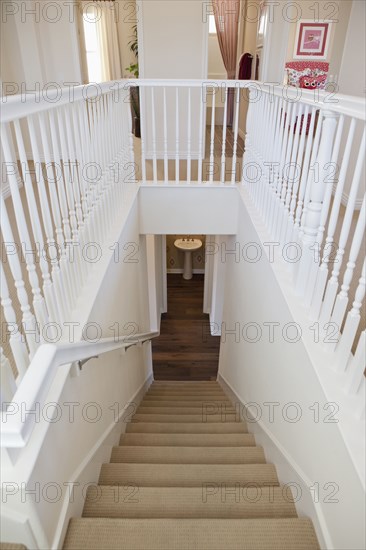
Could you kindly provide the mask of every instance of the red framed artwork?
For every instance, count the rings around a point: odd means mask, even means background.
[[[295,42],[294,59],[309,58],[326,59],[331,29],[331,22],[327,21],[319,23],[309,20],[300,20],[297,25],[297,32]]]

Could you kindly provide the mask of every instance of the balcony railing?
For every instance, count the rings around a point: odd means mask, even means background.
[[[85,250],[93,241],[103,246],[110,230],[117,221],[126,196],[137,183],[148,184],[245,186],[273,241],[287,250],[293,287],[314,321],[325,334],[327,352],[333,354],[335,368],[346,373],[345,390],[356,395],[363,383],[365,335],[362,305],[365,293],[365,263],[362,253],[365,224],[365,202],[363,185],[365,145],[365,113],[363,100],[319,91],[312,92],[246,81],[132,80],[85,86],[45,95],[3,98],[1,125],[3,161],[2,168],[1,224],[3,251],[1,302],[9,336],[1,362],[3,399],[10,401],[38,347],[53,337],[53,327],[69,319],[78,295],[89,276],[93,264],[85,260]],[[140,114],[141,138],[133,137],[131,113]],[[131,104],[131,87],[135,99]]]

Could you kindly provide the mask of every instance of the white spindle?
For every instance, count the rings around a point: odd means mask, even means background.
[[[310,311],[311,318],[318,319],[320,314],[325,289],[328,279],[328,275],[330,259],[332,255],[334,245],[334,237],[337,225],[342,200],[342,196],[347,174],[354,136],[356,124],[355,119],[352,119],[348,134],[338,181],[333,201],[328,227],[328,231],[324,248],[322,262],[319,270]]]
[[[44,299],[41,293],[35,262],[35,255],[30,238],[19,190],[17,179],[12,168],[14,164],[12,156],[12,152],[13,148],[9,139],[9,128],[3,124],[1,127],[1,133],[5,164],[7,174],[10,187],[17,227],[21,242],[22,251],[26,264],[33,295],[33,305],[37,320],[41,328],[48,322],[48,314]],[[31,201],[32,208],[30,212],[32,223],[36,224],[34,207],[34,201]],[[33,191],[31,180],[26,188],[28,197],[28,192]],[[16,242],[12,239],[6,239],[9,241]],[[9,220],[7,218],[7,222],[10,228]]]
[[[326,181],[324,198],[320,218],[318,231],[315,242],[320,253],[320,251],[324,236],[325,228],[328,216],[333,191],[334,179],[328,176]],[[319,270],[320,258],[312,263],[309,274],[304,300],[304,304],[308,307],[310,307],[313,300],[315,286]],[[343,131],[344,117],[342,116],[339,121],[331,161],[328,167],[332,170],[337,164]]]
[[[179,183],[180,163],[180,152],[179,147],[180,149],[179,130],[179,114],[180,116],[179,107],[179,89],[180,88],[176,87],[175,106],[175,130],[176,144],[175,167],[175,175],[176,183],[178,184]]]
[[[71,227],[69,219],[65,187],[65,176],[62,168],[61,157],[57,128],[56,116],[53,109],[49,113],[49,119],[50,123],[52,147],[54,162],[56,169],[56,178],[57,188],[63,227],[65,238],[66,250],[62,250],[61,261],[65,267],[65,290],[67,294],[67,302],[69,310],[71,310],[72,305],[76,299],[76,293],[75,274],[71,262],[69,261],[73,254],[72,247],[72,242]]]
[[[297,242],[299,233],[304,204],[307,185],[308,172],[311,159],[311,155],[313,150],[314,134],[314,130],[317,113],[316,109],[312,108],[311,118],[306,146],[306,149],[301,173],[300,186],[297,201],[296,212],[295,210],[294,229],[290,241]],[[319,126],[316,133],[319,134]]]
[[[164,87],[163,90],[163,115],[164,149],[164,180],[166,184],[168,181],[168,146],[167,123],[167,104],[166,91],[166,87]]]
[[[309,116],[311,121],[310,109],[307,104],[304,111],[300,142],[296,162],[297,167],[300,171],[299,175],[295,179],[292,190],[292,194],[290,203],[289,208],[289,212],[286,236],[285,237],[285,243],[291,242],[295,221],[295,214],[296,204],[298,196],[300,190],[301,174],[301,169],[303,162],[305,150],[306,137],[307,131],[307,127]]]
[[[191,88],[188,88],[188,116],[187,137],[187,183],[191,183]]]
[[[147,96],[145,90],[141,90],[140,97],[140,121],[141,143],[141,158],[142,180],[143,184],[147,181],[146,174],[146,123],[147,117],[145,109],[145,101],[147,101]]]
[[[57,317],[57,312],[62,311],[62,307],[57,298],[50,276],[47,262],[45,257],[49,257],[53,269],[58,268],[58,262],[56,245],[53,233],[53,228],[47,194],[46,191],[36,133],[33,118],[29,116],[28,121],[28,125],[38,191],[43,221],[43,229],[41,226],[36,203],[26,155],[20,126],[16,120],[15,124],[16,136],[23,174],[28,202],[34,238],[40,249],[40,253],[39,257],[44,283],[43,287],[50,320],[56,321]],[[43,230],[46,236],[48,248],[46,251],[43,236]]]
[[[203,149],[204,136],[203,134],[206,116],[206,101],[207,99],[206,88],[201,84],[200,105],[199,129],[199,141],[198,170],[198,183],[202,182],[202,168],[204,152]]]
[[[364,261],[362,273],[355,295],[355,298],[350,312],[348,313],[343,331],[338,345],[336,349],[336,367],[342,371],[346,368],[348,360],[360,322],[361,318],[360,312],[365,295],[366,281],[366,262]]]
[[[152,86],[151,89],[151,105],[152,127],[152,136],[153,158],[153,180],[156,184],[157,180],[157,163],[156,140],[156,126],[155,107],[154,90],[154,86]]]
[[[363,136],[360,147],[355,169],[351,188],[347,204],[345,215],[339,240],[339,244],[336,256],[334,262],[334,268],[330,279],[327,286],[323,306],[321,310],[320,321],[323,324],[327,323],[330,319],[334,305],[338,288],[338,281],[346,246],[348,239],[352,222],[357,195],[362,173],[365,154],[365,147],[366,135],[364,130]]]
[[[3,308],[4,317],[7,324],[9,335],[9,342],[14,360],[19,374],[19,379],[21,379],[25,373],[29,363],[29,357],[27,348],[16,319],[16,314],[12,304],[12,300],[11,300],[8,286],[2,263],[1,262],[0,292],[1,300],[1,304]]]
[[[366,197],[365,195],[359,216],[357,224],[353,237],[349,257],[340,292],[337,297],[335,303],[331,319],[332,323],[341,328],[348,304],[348,294],[352,280],[357,259],[359,255],[363,238],[364,238],[366,221]]]
[[[314,245],[316,245],[316,237],[318,233],[323,200],[325,192],[324,180],[327,175],[325,167],[331,160],[333,141],[337,123],[336,116],[333,112],[325,111],[323,115],[321,138],[318,153],[316,160],[319,171],[319,181],[315,181],[314,170],[311,171],[310,181],[308,183],[309,188],[307,206],[304,216],[302,242],[302,256],[299,263],[299,267],[296,285],[296,290],[299,294],[304,295],[312,260],[314,262]]]
[[[9,247],[6,251],[10,269],[13,277],[18,299],[22,313],[22,324],[28,346],[30,353],[30,358],[32,358],[38,346],[40,340],[38,327],[36,321],[29,304],[28,297],[22,275],[21,266],[18,255],[16,251],[16,243],[14,239],[12,230],[3,196],[0,196],[1,212],[1,224],[4,242]],[[32,291],[34,288],[34,299],[36,298],[36,294],[40,292],[38,285],[33,287],[35,284],[33,275],[35,274],[32,269],[34,264],[29,265],[29,278],[33,280]]]
[[[237,153],[238,131],[239,118],[240,104],[240,89],[238,86],[235,91],[236,92],[235,99],[235,104],[234,127],[234,135],[233,150],[232,165],[232,169],[231,184],[234,184],[236,181],[236,171]]]
[[[226,151],[226,143],[227,125],[227,121],[228,99],[228,87],[225,87],[225,91],[224,112],[223,124],[222,139],[222,143],[221,166],[221,170],[220,179],[221,183],[225,183],[225,177],[226,159],[225,155]]]
[[[209,180],[212,184],[214,177],[214,152],[215,130],[215,101],[216,95],[214,90],[212,95],[211,118],[211,132],[210,145],[209,176]]]

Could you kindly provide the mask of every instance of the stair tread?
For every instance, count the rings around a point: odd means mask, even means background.
[[[202,483],[220,483],[245,485],[247,483],[256,483],[258,487],[264,484],[279,485],[276,470],[274,464],[183,464],[163,464],[109,463],[102,465],[99,481],[101,485],[135,484],[139,486],[176,486],[181,487],[198,486],[202,487]]]
[[[140,405],[136,412],[138,414],[155,414],[178,415],[187,414],[200,415],[204,414],[209,415],[215,412],[221,415],[228,413],[235,415],[236,411],[232,406],[225,404],[224,405],[203,403],[196,406],[186,407],[180,407],[178,403],[175,407],[150,407],[146,403]]]
[[[209,550],[216,550],[220,549],[233,550],[313,550],[319,549],[314,529],[310,520],[301,518],[251,519],[129,519],[94,518],[71,519],[64,545],[64,550],[98,550],[102,548],[106,550],[186,550],[190,549]]]
[[[263,448],[259,446],[247,447],[195,447],[183,446],[179,447],[169,446],[162,447],[156,446],[148,446],[144,447],[134,446],[117,446],[112,449],[110,462],[115,463],[150,463],[167,464],[171,463],[178,464],[243,464],[251,463],[254,464],[265,463],[265,458]]]
[[[203,400],[205,399],[197,400],[179,400],[181,399],[167,400],[145,399],[140,402],[140,407],[153,408],[170,408],[174,407],[181,408],[201,408],[207,405],[215,405],[221,407],[236,407],[228,400]]]
[[[224,411],[222,414],[211,414],[206,411],[202,411],[196,414],[172,414],[168,415],[164,414],[142,414],[137,412],[132,418],[132,423],[137,422],[167,422],[171,423],[176,422],[186,422],[211,423],[209,422],[223,423],[234,422],[241,423],[242,421],[238,414],[236,412],[232,413]]]
[[[145,394],[143,402],[151,402],[149,401],[157,402],[161,402],[172,401],[176,402],[181,401],[188,401],[192,402],[195,401],[207,403],[207,402],[214,403],[232,403],[225,395],[221,396],[210,396],[206,397],[202,395],[174,395],[170,394],[164,395],[151,395]]]
[[[287,486],[277,487],[247,487],[243,490],[227,491],[219,486],[209,486],[204,494],[202,487],[131,487],[128,491],[126,487],[107,486],[89,487],[83,512],[83,517],[159,518],[224,518],[293,517],[298,517],[291,493]]]
[[[164,446],[201,446],[230,447],[255,446],[255,439],[252,434],[244,433],[222,433],[218,434],[210,433],[201,433],[197,434],[189,433],[126,433],[121,435],[119,445],[139,445],[143,446],[147,445]]]
[[[247,428],[244,422],[240,422],[225,423],[221,422],[205,422],[207,423],[199,422],[194,423],[186,422],[138,422],[129,422],[126,427],[126,432],[131,433],[182,433],[247,433]]]

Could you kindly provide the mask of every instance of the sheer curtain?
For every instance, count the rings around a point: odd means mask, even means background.
[[[80,0],[84,24],[84,35],[85,33],[85,22],[92,25],[94,28],[92,32],[92,43],[86,39],[86,49],[88,58],[88,48],[94,48],[97,60],[94,61],[98,66],[101,81],[118,80],[122,77],[122,71],[118,40],[117,21],[117,12],[114,1],[109,0]],[[90,78],[90,68],[88,63],[88,70]]]
[[[105,0],[92,2],[95,6],[97,15],[97,33],[101,59],[102,77],[103,81],[122,79],[122,73],[118,40],[117,21],[117,14],[114,1]]]
[[[217,36],[221,53],[226,70],[228,79],[234,79],[236,74],[237,51],[238,39],[238,28],[240,8],[240,0],[212,0],[213,7],[216,25]],[[228,125],[232,125],[233,118],[234,96],[234,90],[229,88],[228,99],[228,113],[227,115]]]

